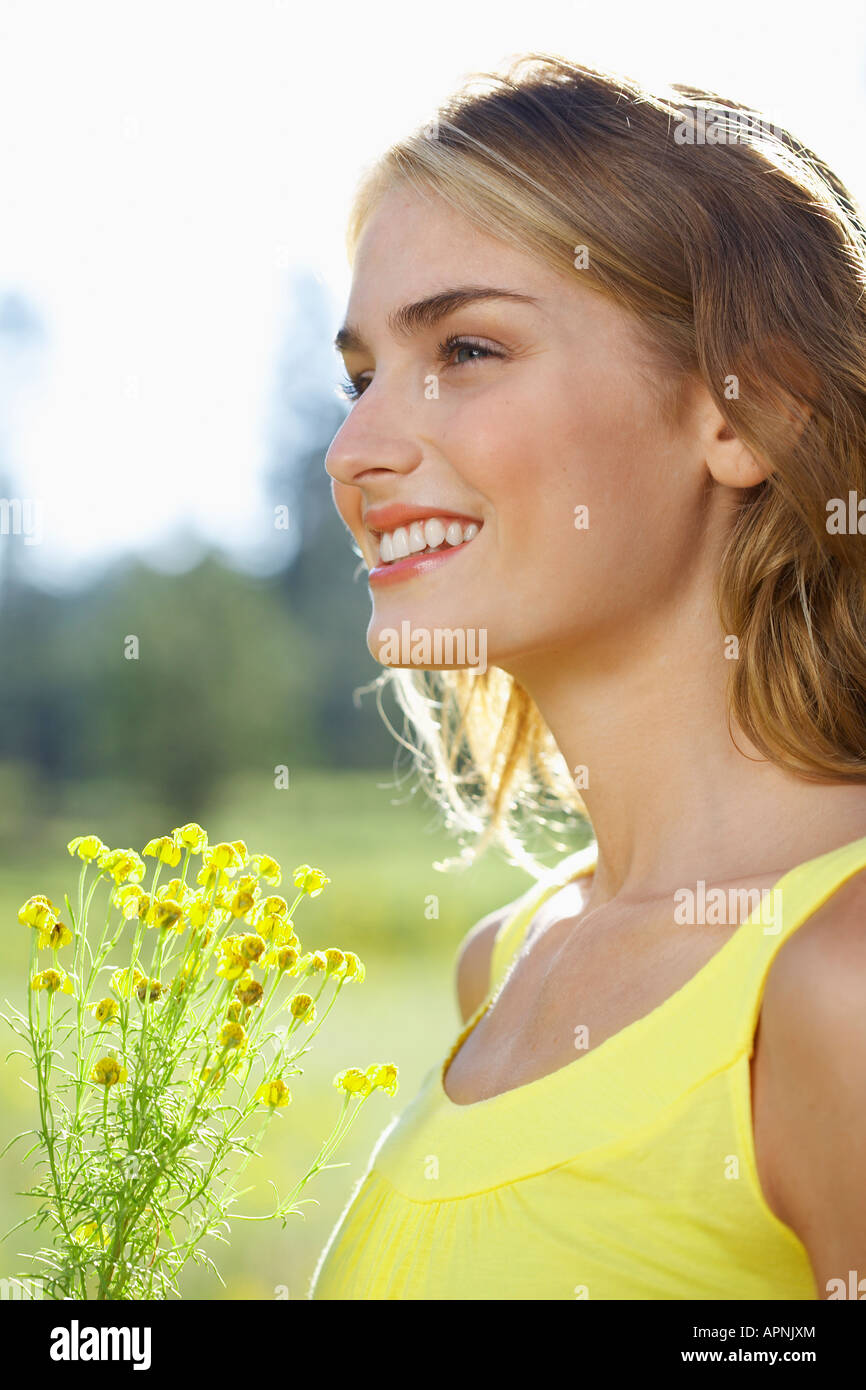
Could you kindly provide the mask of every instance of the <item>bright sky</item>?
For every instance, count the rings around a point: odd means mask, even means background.
[[[184,523],[228,550],[250,550],[270,527],[258,482],[267,460],[277,354],[290,328],[290,276],[296,267],[312,271],[330,295],[334,333],[349,289],[342,235],[348,203],[359,172],[386,144],[423,120],[465,75],[528,49],[548,50],[648,80],[692,82],[761,107],[827,158],[866,202],[866,9],[860,0],[831,0],[819,7],[768,0],[738,7],[573,3],[556,0],[439,0],[429,8],[394,0],[305,4],[287,0],[0,0],[0,290],[24,292],[43,318],[47,340],[29,370],[15,369],[0,339],[0,445],[21,496],[43,500],[43,543],[26,548],[27,562],[57,584],[64,569],[132,546],[169,565],[194,558],[188,546],[171,559],[172,534]],[[332,357],[326,340],[316,351],[326,372]]]

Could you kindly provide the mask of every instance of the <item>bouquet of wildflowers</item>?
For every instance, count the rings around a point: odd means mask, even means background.
[[[250,855],[243,841],[210,845],[205,831],[193,822],[147,844],[141,853],[155,862],[147,888],[145,860],[132,849],[109,849],[95,834],[74,838],[68,852],[82,861],[75,907],[66,895],[63,915],[45,895],[32,896],[19,910],[19,921],[32,932],[27,1015],[14,1008],[7,1020],[27,1045],[34,1069],[39,1121],[29,1153],[39,1150],[37,1185],[25,1195],[38,1199],[38,1209],[26,1220],[49,1232],[49,1243],[35,1256],[45,1297],[148,1300],[177,1294],[179,1274],[190,1259],[218,1271],[203,1244],[209,1236],[225,1243],[241,1177],[268,1123],[292,1101],[289,1083],[345,984],[364,980],[364,966],[351,950],[303,951],[293,917],[305,898],[317,898],[330,879],[305,864],[294,870],[292,902],[276,893],[282,877],[279,864],[267,854]],[[263,1221],[303,1212],[298,1196],[312,1176],[327,1166],[367,1097],[377,1088],[394,1095],[398,1075],[393,1065],[375,1064],[365,1071],[352,1067],[334,1078],[343,1102],[334,1127],[309,1168],[284,1198],[274,1189],[273,1209]],[[40,969],[40,953],[50,953],[50,966]],[[71,959],[68,973],[60,964],[64,950]]]

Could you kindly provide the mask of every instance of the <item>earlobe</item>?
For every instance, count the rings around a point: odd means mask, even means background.
[[[736,434],[732,426],[724,416],[708,391],[704,388],[705,392],[699,428],[703,454],[707,469],[714,481],[723,486],[740,489],[755,487],[766,479],[772,470],[770,465],[758,459]]]
[[[706,462],[708,470],[715,481],[721,485],[736,488],[745,489],[754,487],[766,480],[772,470],[770,465],[757,459],[748,448],[723,420],[715,437],[706,450]]]
[[[762,438],[770,457],[793,446],[802,435],[813,417],[820,390],[819,377],[789,343],[774,342],[763,346],[760,353],[753,347],[753,355],[760,360],[753,372],[741,371],[736,378],[740,394],[743,382],[760,381],[760,393],[765,417]],[[751,488],[766,480],[773,471],[773,464],[753,451],[740,440],[711,395],[707,390],[702,425],[707,467],[713,478],[722,485],[740,488]]]
[[[703,455],[709,474],[721,485],[736,488],[753,488],[772,475],[774,465],[771,461],[795,445],[813,419],[823,393],[820,375],[798,348],[788,340],[776,336],[752,342],[738,353],[734,371],[725,378],[725,396],[730,388],[735,411],[745,408],[755,419],[755,409],[760,401],[762,455],[755,454],[737,435],[703,377],[695,374],[691,382],[698,399],[685,397],[693,410]]]

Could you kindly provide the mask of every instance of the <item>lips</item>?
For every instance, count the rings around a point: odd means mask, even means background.
[[[474,523],[480,527],[481,519],[476,516],[443,508],[435,504],[412,506],[401,504],[390,504],[385,506],[372,508],[363,516],[363,521],[369,531],[378,539],[384,532],[392,532],[399,527],[406,527],[415,522],[423,522],[432,518],[439,518],[447,522],[458,521],[464,524]]]
[[[379,553],[379,562],[370,567],[368,579],[372,586],[429,573],[473,542],[483,527],[483,520],[465,514],[430,508],[394,504],[386,507],[371,509],[363,519]]]

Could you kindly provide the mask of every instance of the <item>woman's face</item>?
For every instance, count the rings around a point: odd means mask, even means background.
[[[377,204],[360,240],[341,347],[347,371],[360,392],[326,457],[336,504],[367,562],[373,610],[367,637],[371,653],[385,665],[482,665],[498,665],[518,676],[540,660],[560,661],[636,639],[650,614],[656,620],[678,602],[701,568],[707,530],[707,477],[692,430],[664,424],[647,358],[629,314],[582,284],[580,269],[564,274],[482,232],[439,198],[396,186]],[[456,639],[441,638],[436,660],[436,633],[464,634],[465,660]],[[418,635],[414,655],[391,634]]]

